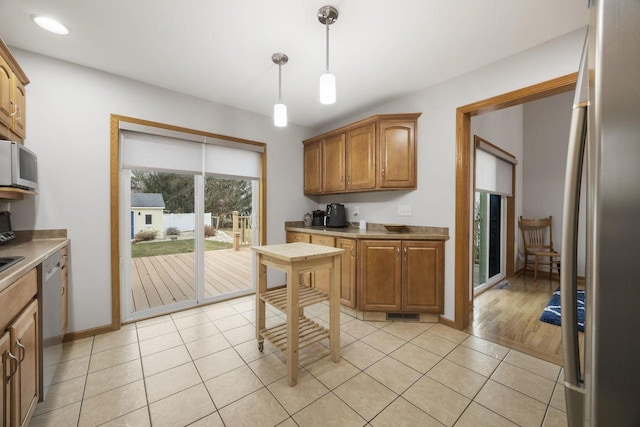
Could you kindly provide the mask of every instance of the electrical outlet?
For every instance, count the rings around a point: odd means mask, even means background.
[[[399,205],[398,208],[398,216],[410,216],[412,215],[411,210],[411,205]]]
[[[359,215],[359,208],[360,207],[356,206],[354,207],[353,208],[353,215],[354,217]]]
[[[10,207],[9,202],[4,201],[0,201],[0,212],[7,211],[9,211]]]

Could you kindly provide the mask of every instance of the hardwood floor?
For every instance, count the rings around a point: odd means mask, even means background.
[[[135,311],[142,310],[184,300],[193,299],[195,294],[194,281],[194,253],[189,253],[137,258],[132,259],[132,292]],[[252,254],[250,248],[246,247],[239,251],[225,250],[205,251],[205,297],[210,297],[252,288]]]
[[[545,278],[539,278],[536,283],[531,276],[521,276],[516,278],[510,278],[491,288],[474,298],[474,307],[472,317],[472,326],[466,331],[472,334],[562,366],[562,356],[561,327],[542,322],[539,318],[551,295],[559,285],[558,281]],[[583,335],[581,332],[580,340],[582,348]]]

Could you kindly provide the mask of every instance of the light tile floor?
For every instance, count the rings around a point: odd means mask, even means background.
[[[119,331],[64,344],[62,363],[44,368],[54,373],[54,382],[45,401],[38,405],[30,426],[133,426],[372,426],[566,426],[562,369],[558,366],[439,324],[388,322],[364,322],[341,313],[341,362],[331,363],[326,345],[315,344],[300,351],[300,367],[298,385],[292,388],[287,385],[285,358],[266,342],[263,354],[258,351],[255,336],[255,300],[253,296],[220,303],[126,325]],[[308,316],[325,325],[329,308],[324,303],[306,309]],[[269,307],[267,311],[269,326],[285,321],[281,313]]]

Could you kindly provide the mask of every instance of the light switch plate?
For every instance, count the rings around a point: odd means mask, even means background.
[[[411,210],[411,205],[399,205],[398,208],[398,216],[410,216],[412,215]]]

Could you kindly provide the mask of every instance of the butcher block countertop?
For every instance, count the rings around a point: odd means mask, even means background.
[[[323,235],[342,238],[363,239],[390,240],[449,240],[448,227],[437,227],[417,226],[407,225],[403,231],[399,232],[391,232],[386,230],[383,224],[367,223],[367,230],[361,230],[357,227],[352,225],[342,228],[330,228],[319,226],[315,226],[305,227],[302,221],[285,222],[285,231]]]
[[[30,270],[38,266],[48,257],[68,244],[68,240],[66,236],[66,230],[45,230],[47,231],[26,232],[16,231],[16,238],[6,243],[0,245],[0,257],[23,256],[26,258],[0,273],[0,292],[25,274]]]

